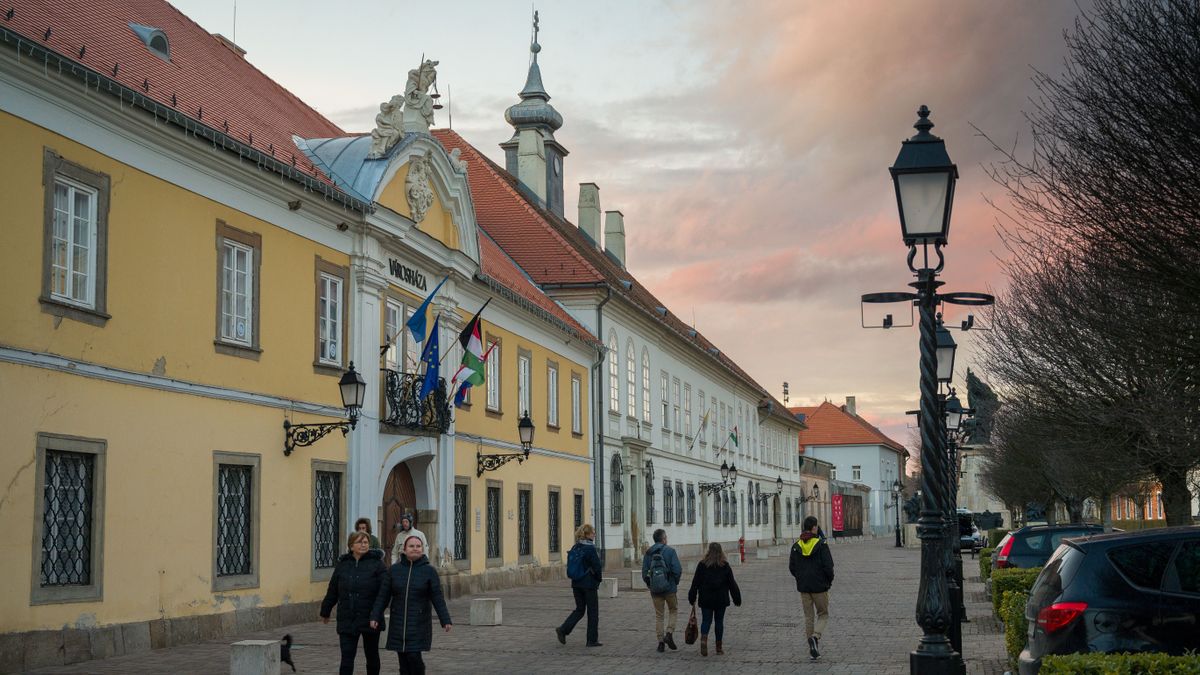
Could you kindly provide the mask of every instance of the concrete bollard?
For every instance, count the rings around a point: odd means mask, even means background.
[[[640,568],[630,571],[631,577],[631,590],[648,590],[644,580],[642,577]]]
[[[769,558],[769,553],[768,549],[760,547],[756,551],[756,558],[760,560],[764,560]]]
[[[734,566],[739,566],[743,563],[741,561],[741,557],[735,550],[732,555],[727,554],[727,561],[729,565]]]
[[[234,643],[231,648],[230,663],[230,675],[279,675],[281,671],[280,640],[244,640]]]
[[[618,578],[602,578],[598,591],[599,597],[614,598],[618,597]]]
[[[502,625],[502,602],[500,598],[473,598],[470,607],[470,624],[473,626],[489,626]]]

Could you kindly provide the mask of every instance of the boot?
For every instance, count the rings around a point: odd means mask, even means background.
[[[708,636],[703,634],[700,638],[700,652],[702,656],[708,656]]]
[[[715,653],[718,655],[724,655],[722,640],[717,640],[715,644]]]

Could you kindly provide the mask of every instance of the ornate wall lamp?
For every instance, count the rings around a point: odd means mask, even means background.
[[[723,461],[720,470],[722,482],[703,483],[699,483],[698,486],[702,494],[715,494],[727,489],[732,489],[736,482],[737,472],[736,464],[731,465]]]
[[[518,422],[518,431],[522,448],[521,452],[491,454],[485,455],[481,450],[477,450],[477,477],[482,476],[485,471],[492,471],[515,459],[521,464],[528,458],[532,447],[534,432],[534,425],[527,410]]]
[[[756,496],[757,501],[764,503],[769,501],[776,496],[781,494],[783,490],[783,479],[778,475],[776,483],[776,491],[772,493],[763,494],[759,492]]]
[[[347,412],[348,421],[323,424],[293,424],[286,420],[282,423],[285,433],[284,455],[289,457],[295,447],[309,446],[324,436],[335,430],[341,430],[344,437],[355,427],[365,398],[366,384],[361,375],[355,369],[352,361],[338,383],[343,404]]]

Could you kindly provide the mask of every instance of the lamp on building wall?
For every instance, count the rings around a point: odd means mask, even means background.
[[[529,457],[533,442],[534,432],[534,425],[527,410],[523,415],[518,422],[518,434],[522,448],[521,452],[489,454],[483,454],[481,450],[477,450],[477,477],[481,476],[486,471],[492,471],[515,459],[521,464]]]
[[[898,479],[892,483],[892,493],[894,504],[896,522],[895,539],[895,547],[902,547],[901,536],[901,527],[899,502],[902,487]]]
[[[332,423],[293,424],[285,419],[283,426],[285,433],[284,455],[289,456],[296,447],[308,446],[335,430],[341,430],[345,437],[350,430],[355,429],[365,398],[366,384],[361,375],[355,369],[352,361],[348,369],[339,380],[339,389],[343,405],[348,417],[347,421]]]
[[[724,461],[720,468],[721,482],[699,483],[698,487],[702,494],[715,494],[727,489],[732,489],[736,482],[738,470],[735,464],[731,465]]]
[[[783,481],[781,476],[778,476],[776,483],[776,491],[773,493],[762,494],[761,492],[756,493],[756,498],[760,503],[764,503],[781,494],[783,490]]]

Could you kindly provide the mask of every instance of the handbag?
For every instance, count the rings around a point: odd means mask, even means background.
[[[690,616],[685,629],[684,636],[685,644],[691,645],[695,643],[698,637],[699,632],[695,605],[693,605]]]

